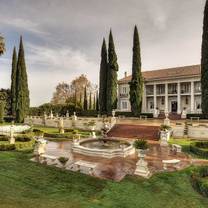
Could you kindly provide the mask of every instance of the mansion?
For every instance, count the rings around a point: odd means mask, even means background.
[[[173,68],[164,69],[151,71],[145,71],[141,73],[144,79],[143,101],[142,106],[142,113],[152,113],[157,116],[161,113],[174,113],[181,114],[184,109],[188,113],[201,113],[201,70],[200,65],[192,65],[194,66],[189,66]],[[131,111],[129,91],[130,89],[128,84],[131,80],[131,76],[128,76],[125,72],[125,78],[118,80],[118,111]]]

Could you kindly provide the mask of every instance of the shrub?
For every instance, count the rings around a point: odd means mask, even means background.
[[[33,129],[33,134],[34,132],[35,136],[43,136],[44,134],[45,133],[41,130],[37,129]]]
[[[133,117],[147,116],[147,118],[153,118],[153,114],[151,113],[142,113],[138,116],[133,115],[133,113],[131,112],[121,112],[117,111],[115,115],[118,116]]]
[[[16,149],[15,144],[12,144],[6,143],[4,144],[0,144],[0,151],[8,151],[15,150]]]
[[[0,135],[0,141],[8,141],[9,140],[9,136],[5,135]]]
[[[171,127],[167,125],[161,125],[160,128],[161,131],[166,131],[167,129],[167,131],[171,129]]]
[[[148,149],[148,144],[146,140],[142,139],[138,139],[134,141],[133,146],[137,149],[141,149],[145,150]]]
[[[71,139],[73,137],[70,135],[65,134],[53,133],[44,133],[44,137],[55,138],[67,138]]]
[[[202,167],[198,170],[193,172],[191,176],[191,182],[192,186],[195,190],[201,194],[206,197],[208,197],[208,183],[203,179],[208,176],[208,166],[204,167]]]
[[[195,155],[199,156],[203,158],[208,158],[208,149],[203,149],[206,148],[207,148],[208,142],[206,141],[207,142],[203,142],[199,141],[201,142],[194,142],[190,144],[190,152],[195,154]],[[205,144],[202,144],[203,143]]]
[[[58,159],[60,163],[62,163],[64,166],[68,160],[68,158],[64,157],[59,157]]]
[[[31,141],[31,137],[27,135],[19,135],[15,137],[15,141],[20,142],[27,142]]]
[[[192,117],[199,117],[201,119],[208,119],[208,115],[202,114],[187,114],[187,119],[190,119]]]

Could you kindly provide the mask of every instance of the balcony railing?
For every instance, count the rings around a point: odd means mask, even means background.
[[[127,93],[120,93],[120,98],[128,98],[129,94]]]

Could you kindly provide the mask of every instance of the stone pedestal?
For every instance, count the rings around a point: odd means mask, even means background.
[[[159,114],[159,110],[158,109],[154,109],[153,116],[154,118],[158,118]]]
[[[138,153],[139,151],[138,155],[140,159],[139,160],[136,164],[136,168],[134,174],[145,178],[149,178],[151,175],[151,174],[148,167],[148,163],[144,160],[145,155],[144,151],[145,153],[145,150],[139,150]]]
[[[160,145],[163,146],[168,146],[168,141],[170,138],[170,132],[168,131],[160,131]]]
[[[170,126],[170,119],[169,118],[165,118],[164,121],[164,125],[169,126]]]
[[[182,111],[181,117],[182,119],[186,119],[187,117],[187,113],[185,109]]]

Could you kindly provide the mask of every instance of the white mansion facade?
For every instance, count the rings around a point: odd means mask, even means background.
[[[142,113],[154,113],[156,112],[161,113],[174,113],[181,114],[184,109],[188,113],[201,113],[201,70],[200,65],[192,65],[194,66],[189,66],[173,68],[141,72],[144,79],[144,89],[143,94]],[[131,80],[131,76],[128,76],[125,72],[125,77],[118,82],[118,111],[130,111],[131,109],[129,98],[129,84],[128,84]]]

